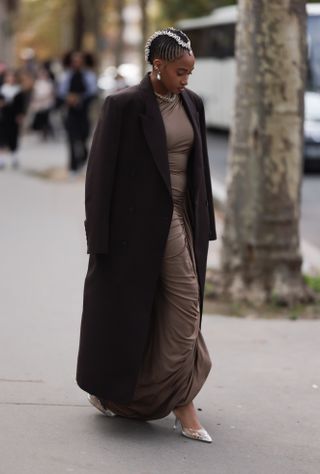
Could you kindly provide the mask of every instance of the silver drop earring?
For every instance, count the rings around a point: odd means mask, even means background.
[[[159,80],[160,82],[161,78],[160,72],[161,71],[157,70],[157,75],[156,76],[157,80]]]

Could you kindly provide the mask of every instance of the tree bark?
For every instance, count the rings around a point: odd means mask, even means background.
[[[106,4],[106,0],[92,0],[89,2],[86,0],[82,0],[82,9],[84,13],[84,38],[82,44],[85,50],[93,52],[99,55],[101,42],[100,40],[101,32],[101,23],[102,9],[103,3]]]
[[[82,49],[82,42],[84,34],[85,29],[85,25],[84,12],[83,7],[82,0],[75,0],[74,11],[74,19],[73,23],[74,27],[74,32],[73,49],[79,51],[83,50]]]
[[[19,4],[19,0],[7,0],[5,1],[0,1],[0,60],[4,61],[8,65],[11,67],[15,65],[15,21],[18,10]]]
[[[115,5],[117,13],[118,19],[118,27],[117,40],[115,48],[115,66],[117,67],[123,62],[123,58],[124,44],[123,37],[124,29],[125,25],[122,12],[125,4],[125,0],[115,0]]]
[[[148,32],[148,20],[147,9],[149,1],[150,0],[139,0],[140,7],[141,11],[141,31],[142,35],[141,44],[141,70],[142,76],[144,75],[147,66],[145,60],[145,44],[147,40]]]
[[[223,292],[234,300],[242,300],[257,304],[268,302],[290,304],[308,300],[310,296],[304,284],[301,271],[302,259],[299,246],[299,229],[303,136],[305,63],[306,51],[306,17],[304,0],[239,0],[239,15],[236,44],[237,58],[237,85],[234,124],[232,129],[227,182],[227,208],[222,239],[222,282]]]
[[[100,37],[101,31],[100,26],[103,0],[92,0],[89,2],[86,0],[75,0],[74,7],[74,44],[73,46],[75,50],[83,50],[93,52],[99,56],[100,48]]]

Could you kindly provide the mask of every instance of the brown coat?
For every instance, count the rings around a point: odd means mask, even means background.
[[[86,179],[86,219],[85,223],[89,256],[89,265],[85,282],[82,320],[77,372],[77,382],[81,388],[102,398],[125,403],[132,399],[137,376],[143,357],[151,321],[152,307],[173,210],[165,130],[159,108],[148,73],[139,84],[110,96],[106,100],[95,132],[88,163]],[[191,200],[195,255],[201,294],[201,313],[205,278],[208,241],[216,239],[215,224],[207,150],[204,110],[201,99],[191,90],[187,89],[182,92],[183,104],[193,126],[195,138],[188,165],[188,188]]]

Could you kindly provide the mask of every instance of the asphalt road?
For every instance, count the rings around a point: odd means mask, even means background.
[[[320,173],[318,174],[305,174],[303,177],[301,199],[301,210],[300,231],[303,238],[308,242],[320,249],[320,207],[319,203],[320,189]],[[227,133],[209,131],[207,136],[208,140],[208,146],[211,172],[212,176],[224,186],[226,177],[227,169],[228,137]]]

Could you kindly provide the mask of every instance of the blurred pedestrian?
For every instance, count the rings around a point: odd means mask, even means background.
[[[47,59],[47,60],[43,62],[43,68],[47,71],[49,78],[55,86],[56,83],[56,79],[55,74],[53,69],[54,65],[54,63],[52,59]]]
[[[22,69],[19,70],[20,83],[22,91],[24,112],[27,113],[30,105],[35,77],[32,73],[26,70]]]
[[[86,162],[88,150],[87,149],[87,142],[90,130],[89,111],[89,107],[97,92],[96,75],[92,70],[87,69],[84,65],[83,54],[80,52],[74,52],[71,57],[71,67],[63,75],[58,86],[58,96],[63,103],[65,108],[65,126],[67,134],[69,146],[69,169],[71,173],[76,173],[83,168]]]
[[[7,68],[5,63],[0,60],[0,88],[2,85],[4,80],[4,76]]]
[[[10,152],[11,158],[12,167],[18,167],[19,163],[18,155],[19,141],[19,136],[24,113],[24,98],[17,72],[10,70],[5,73],[3,83],[0,89],[0,168],[5,167],[4,151],[6,150]]]
[[[181,424],[183,436],[210,443],[212,438],[200,424],[193,400],[205,382],[211,367],[211,360],[200,329],[203,303],[207,253],[209,240],[216,240],[216,233],[206,139],[206,129],[203,103],[199,96],[186,87],[195,62],[189,38],[180,30],[169,28],[157,32],[150,37],[146,45],[146,59],[152,67],[152,72],[145,75],[140,84],[110,95],[106,99],[94,136],[86,176],[86,229],[89,258],[88,272],[85,281],[81,332],[77,371],[77,381],[80,387],[89,393],[89,401],[104,414],[147,420],[166,417],[172,410]]]
[[[32,130],[36,131],[41,133],[43,139],[47,139],[49,134],[53,135],[53,129],[50,120],[50,113],[55,104],[55,90],[53,82],[49,76],[48,71],[42,67],[37,73],[36,79],[33,85],[33,89],[30,104],[30,111],[32,115],[32,122],[31,126]]]

